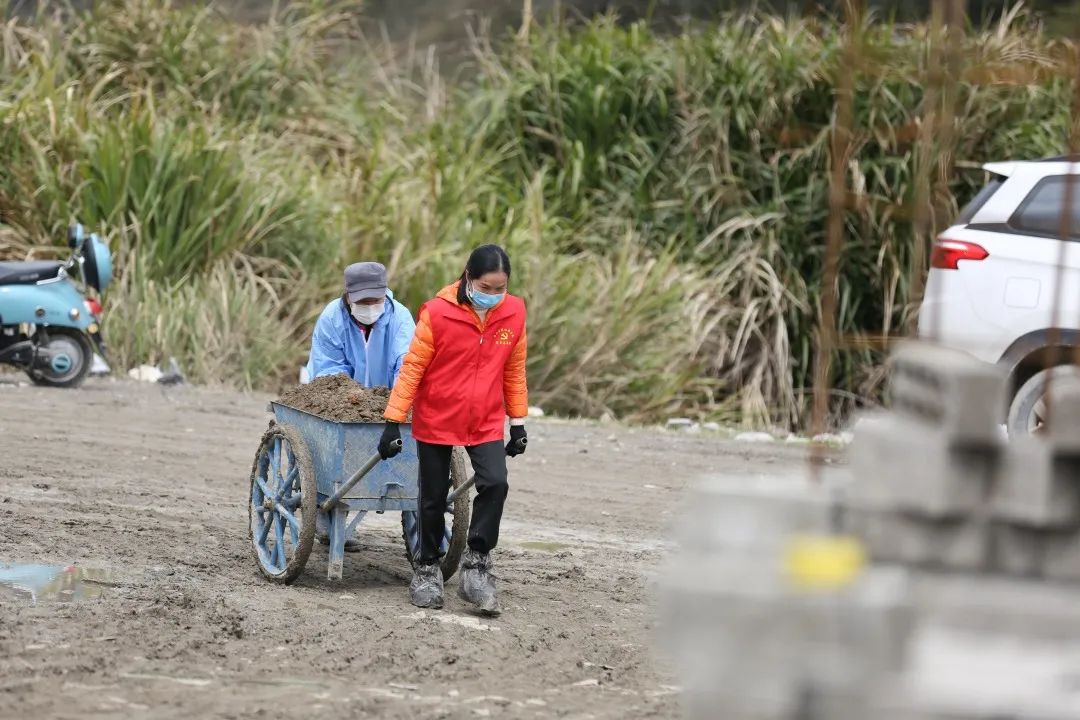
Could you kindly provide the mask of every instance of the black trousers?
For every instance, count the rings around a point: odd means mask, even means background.
[[[466,448],[477,478],[475,486],[477,493],[473,501],[472,516],[468,536],[468,546],[477,552],[486,553],[494,549],[497,544],[503,509],[508,492],[507,462],[504,443],[500,440]],[[419,510],[420,563],[436,562],[442,555],[440,549],[445,529],[446,498],[451,488],[450,470],[452,446],[432,444],[416,441],[419,464]]]

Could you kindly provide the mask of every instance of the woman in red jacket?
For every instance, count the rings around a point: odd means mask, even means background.
[[[490,554],[497,544],[503,506],[508,492],[506,458],[524,452],[526,435],[524,423],[528,407],[526,376],[526,310],[523,300],[506,292],[511,272],[510,258],[498,245],[483,245],[472,252],[460,280],[444,289],[420,308],[417,329],[393,389],[385,415],[387,422],[378,450],[384,459],[397,453],[392,443],[401,437],[398,424],[405,421],[412,408],[412,435],[416,441],[419,464],[419,551],[410,588],[411,602],[420,607],[441,608],[443,603],[443,579],[439,563],[445,520],[445,499],[449,490],[452,446],[465,446],[477,478],[468,546],[463,558],[459,595],[491,615],[499,612]],[[504,425],[509,416],[511,441],[504,447]]]

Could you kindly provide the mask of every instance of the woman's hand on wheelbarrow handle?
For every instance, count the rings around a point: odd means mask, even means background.
[[[402,450],[403,445],[400,432],[399,423],[387,421],[385,425],[382,435],[378,444],[378,454],[384,460],[392,458],[399,454]]]
[[[527,434],[524,425],[510,425],[510,440],[506,446],[505,450],[508,457],[515,457],[525,452],[527,441]]]

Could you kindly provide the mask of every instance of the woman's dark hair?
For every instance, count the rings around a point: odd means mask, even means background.
[[[494,244],[488,244],[477,247],[470,255],[465,270],[461,276],[457,297],[459,304],[464,304],[468,301],[467,290],[467,280],[478,278],[485,274],[492,272],[505,272],[509,278],[511,271],[511,265],[509,257],[503,248]]]

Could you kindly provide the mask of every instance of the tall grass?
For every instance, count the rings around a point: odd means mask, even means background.
[[[120,257],[119,279],[107,298],[107,329],[121,367],[175,355],[200,379],[263,388],[292,380],[305,355],[310,323],[325,301],[338,293],[342,265],[364,257],[387,263],[396,293],[414,307],[458,275],[470,247],[487,241],[505,244],[515,262],[513,285],[530,302],[530,379],[536,400],[556,412],[649,421],[673,413],[718,417],[750,425],[799,426],[805,422],[820,312],[830,156],[838,73],[854,72],[854,133],[836,315],[842,337],[894,335],[910,325],[925,255],[915,250],[916,239],[941,226],[982,183],[979,162],[1061,152],[1071,103],[1065,43],[1047,39],[1025,16],[1011,15],[994,27],[967,30],[961,40],[965,65],[950,97],[956,110],[948,143],[924,130],[938,108],[930,28],[870,22],[858,29],[863,56],[855,69],[841,63],[842,28],[826,22],[738,14],[663,35],[606,17],[576,27],[545,25],[506,39],[476,34],[471,65],[447,80],[433,54],[400,55],[362,40],[341,5],[300,2],[258,26],[236,24],[215,11],[154,0],[111,0],[89,14],[0,28],[0,253],[7,259],[41,254],[74,216],[103,229]],[[862,345],[837,352],[833,365],[834,417],[878,392],[880,352]],[[931,188],[920,196],[917,177],[931,177]]]

